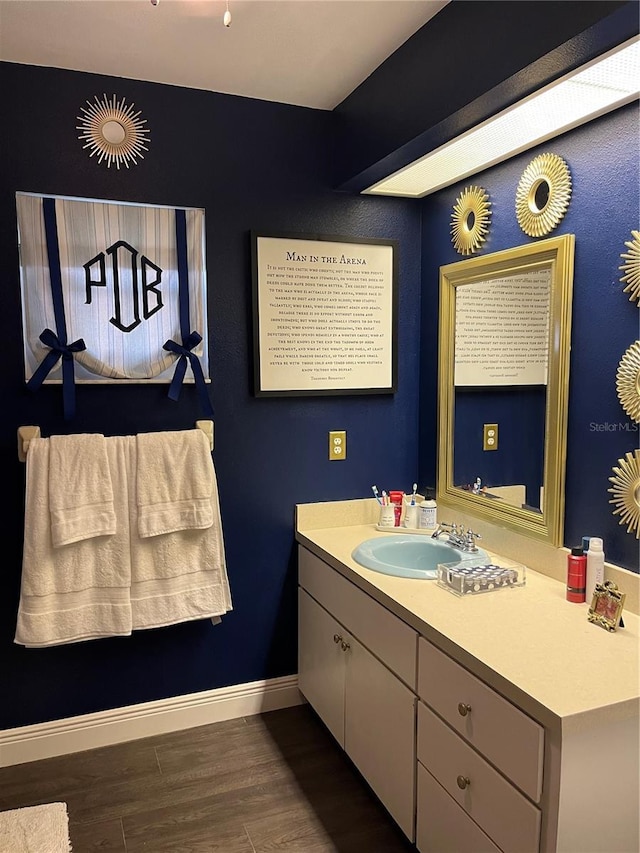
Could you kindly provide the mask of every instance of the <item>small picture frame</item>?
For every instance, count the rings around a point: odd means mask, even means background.
[[[626,594],[618,590],[617,585],[610,581],[606,581],[601,584],[596,584],[591,604],[588,613],[588,620],[610,631],[615,631],[621,624],[623,607]]]

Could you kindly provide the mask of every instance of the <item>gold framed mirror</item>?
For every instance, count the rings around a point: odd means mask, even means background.
[[[437,498],[440,503],[559,547],[563,536],[569,367],[575,235],[565,235],[465,260],[440,267],[438,436]]]

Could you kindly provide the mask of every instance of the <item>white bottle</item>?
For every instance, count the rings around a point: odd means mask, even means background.
[[[420,505],[419,520],[418,525],[420,529],[434,529],[437,525],[437,505],[435,500],[431,499],[432,500],[423,500]]]
[[[597,537],[591,537],[587,553],[586,574],[586,590],[585,599],[587,604],[591,606],[595,585],[604,582],[604,563],[603,540]]]

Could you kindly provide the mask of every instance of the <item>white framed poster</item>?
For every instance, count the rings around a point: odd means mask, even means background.
[[[397,241],[385,239],[361,239],[322,235],[268,234],[252,232],[254,348],[254,392],[256,396],[283,395],[317,395],[395,393],[397,387]]]
[[[548,372],[549,332],[552,278],[553,271],[550,265],[490,279],[472,282],[456,288],[455,323],[455,386],[483,386],[546,385]]]

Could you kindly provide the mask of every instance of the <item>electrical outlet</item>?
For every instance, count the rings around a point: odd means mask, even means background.
[[[485,451],[498,450],[498,424],[484,424],[483,429],[483,450]]]
[[[342,460],[346,458],[346,431],[329,431],[329,461]]]

